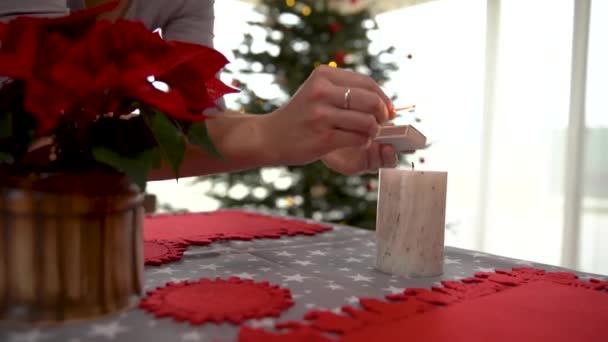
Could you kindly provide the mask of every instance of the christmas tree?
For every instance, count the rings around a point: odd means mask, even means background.
[[[382,47],[370,53],[371,42],[369,33],[377,29],[377,25],[370,11],[353,0],[261,0],[256,9],[264,20],[249,23],[259,31],[263,31],[267,49],[254,48],[258,38],[246,33],[243,44],[233,52],[242,67],[230,71],[235,77],[233,85],[242,89],[238,109],[250,113],[269,113],[285,102],[306,79],[317,65],[323,64],[351,70],[368,75],[382,85],[396,69],[392,47]],[[375,223],[377,188],[377,174],[358,176],[343,176],[330,170],[318,161],[308,166],[266,169],[219,175],[201,178],[214,184],[209,194],[220,201],[222,208],[248,208],[335,223],[342,223],[358,227],[373,228]],[[264,74],[271,75],[275,84],[280,88],[282,95],[266,98],[258,93],[243,80],[249,77],[257,77]],[[242,189],[240,195],[232,196],[230,189]]]

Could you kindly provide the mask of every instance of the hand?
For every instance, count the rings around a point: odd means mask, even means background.
[[[276,164],[287,165],[303,165],[317,160],[326,155],[329,161],[327,165],[337,166],[348,162],[348,157],[358,154],[354,152],[366,148],[377,134],[380,125],[388,120],[392,111],[392,103],[375,82],[369,77],[345,70],[323,66],[318,66],[287,104],[266,116],[266,126],[265,133],[268,137],[268,149],[272,149],[276,155]],[[333,151],[344,151],[334,155],[327,155]],[[360,161],[361,165],[368,163],[367,159]],[[350,89],[350,97],[346,98],[347,89]]]
[[[344,148],[333,151],[320,158],[327,167],[339,173],[349,176],[360,175],[366,173],[373,173],[377,172],[379,168],[392,168],[397,166],[398,160],[395,149],[390,145],[380,144],[374,141],[369,146]]]

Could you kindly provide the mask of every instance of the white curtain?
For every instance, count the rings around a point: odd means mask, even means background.
[[[585,8],[591,1],[567,0],[441,0],[382,14],[378,18],[383,32],[377,36],[396,45],[401,55],[413,54],[411,60],[403,59],[401,74],[385,87],[399,90],[403,104],[416,104],[418,115],[424,120],[418,125],[436,144],[421,154],[427,162],[421,168],[449,171],[448,221],[452,223],[446,236],[447,244],[506,256],[571,267],[597,273],[608,274],[608,251],[600,247],[608,242],[608,106],[606,101],[608,76],[608,45],[604,43],[608,25],[604,19],[608,13],[608,1],[594,1],[591,7],[589,50],[581,49],[585,25]],[[586,87],[587,96],[577,100],[581,95]],[[579,11],[575,21],[575,3]]]

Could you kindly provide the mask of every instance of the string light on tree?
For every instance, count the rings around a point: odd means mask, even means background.
[[[311,15],[312,11],[311,7],[306,5],[302,7],[301,12],[304,16],[308,16]]]
[[[338,33],[341,29],[341,27],[340,23],[336,22],[333,22],[329,24],[329,31],[334,34]]]

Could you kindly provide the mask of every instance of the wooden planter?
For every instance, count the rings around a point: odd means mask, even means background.
[[[0,320],[28,322],[54,322],[94,317],[119,311],[135,304],[142,291],[143,263],[143,245],[142,230],[144,211],[142,203],[144,197],[122,175],[94,174],[58,174],[42,178],[38,177],[28,179],[2,176],[0,187]]]

